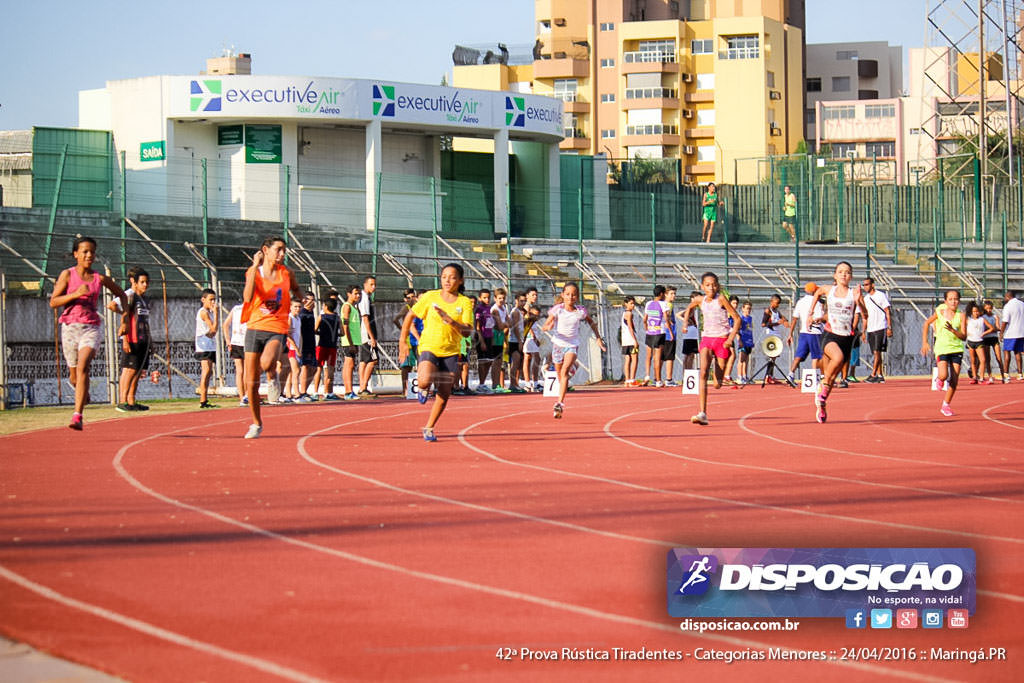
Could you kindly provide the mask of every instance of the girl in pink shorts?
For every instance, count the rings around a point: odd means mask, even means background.
[[[699,306],[703,321],[703,333],[699,346],[700,365],[699,388],[699,400],[700,412],[690,418],[692,423],[703,425],[708,425],[707,410],[707,384],[708,370],[714,357],[715,388],[721,388],[725,369],[733,342],[740,328],[740,317],[727,298],[721,294],[717,275],[711,272],[707,272],[702,275],[701,284],[704,296],[692,301],[682,316],[684,321],[683,332],[687,330],[690,312]]]

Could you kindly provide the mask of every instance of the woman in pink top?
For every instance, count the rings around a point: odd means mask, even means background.
[[[700,363],[699,390],[699,413],[691,417],[691,422],[702,425],[708,425],[707,410],[707,381],[708,371],[714,356],[715,388],[721,388],[726,366],[734,340],[739,331],[741,320],[734,307],[725,296],[720,293],[720,287],[717,275],[712,272],[702,274],[701,283],[704,297],[694,298],[681,316],[684,320],[682,331],[687,332],[691,311],[699,306],[703,320],[703,332],[699,346]]]
[[[75,388],[75,411],[68,427],[81,431],[83,427],[82,413],[89,400],[89,373],[91,361],[101,341],[100,326],[102,320],[96,308],[101,286],[105,287],[121,300],[122,328],[127,326],[131,310],[124,292],[110,277],[102,275],[91,269],[96,255],[96,241],[89,237],[77,237],[73,243],[72,254],[77,262],[76,266],[62,271],[57,279],[50,301],[51,308],[65,307],[60,317],[63,352],[69,368],[69,381]]]

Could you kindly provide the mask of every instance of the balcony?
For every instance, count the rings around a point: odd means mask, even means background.
[[[653,87],[651,88],[630,88],[625,91],[625,99],[622,108],[626,110],[633,109],[649,109],[653,108],[670,109],[679,109],[678,92],[674,89]]]
[[[714,127],[697,127],[688,129],[684,132],[687,139],[705,138],[714,138]]]
[[[565,92],[561,93],[554,93],[553,97],[560,99],[564,102],[563,112],[567,113],[589,113],[591,109],[589,102],[582,101],[576,92]]]
[[[714,103],[714,91],[699,91],[692,93],[686,93],[684,96],[684,102],[688,104],[705,103]]]
[[[627,126],[621,144],[629,146],[652,145],[677,146],[681,143],[676,124],[645,124]]]
[[[650,73],[654,72],[669,73],[678,73],[680,68],[675,54],[652,51],[635,51],[624,53],[621,68],[622,73],[626,74],[635,73]]]
[[[564,138],[559,145],[559,149],[566,150],[586,150],[590,148],[590,140],[582,129],[578,128],[567,127],[563,129],[563,134]]]
[[[587,59],[561,58],[537,60],[533,62],[534,78],[584,78],[589,76],[590,70],[590,63]]]

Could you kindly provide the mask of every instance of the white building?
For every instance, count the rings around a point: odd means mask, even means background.
[[[289,222],[338,223],[376,228],[378,207],[408,218],[406,226],[388,222],[390,229],[429,230],[433,196],[428,182],[440,176],[441,136],[479,137],[494,141],[494,222],[496,232],[506,232],[509,142],[530,141],[545,146],[537,172],[557,191],[559,175],[558,145],[562,138],[562,101],[543,96],[368,80],[306,76],[205,75],[199,76],[157,76],[107,82],[104,88],[79,92],[79,127],[112,130],[116,151],[125,155],[129,213],[200,215],[205,161],[208,214],[213,217],[283,221],[287,197]],[[384,203],[377,195],[379,173],[398,174],[411,179],[401,190],[384,188]],[[557,199],[552,199],[551,216],[558,216]]]

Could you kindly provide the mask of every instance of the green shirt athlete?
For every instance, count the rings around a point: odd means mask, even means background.
[[[717,219],[718,198],[717,191],[711,191],[704,194],[703,201],[703,220],[708,221],[716,221]]]

